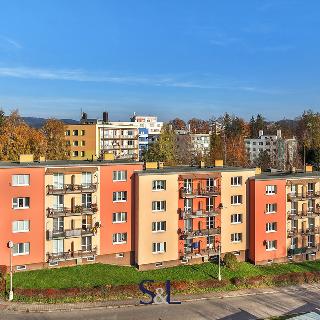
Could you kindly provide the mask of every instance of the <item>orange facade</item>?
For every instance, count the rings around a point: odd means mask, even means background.
[[[256,264],[260,264],[268,262],[280,262],[285,260],[287,255],[286,236],[286,179],[256,179],[258,178],[249,180],[249,192],[250,210],[249,214],[250,218],[249,227],[250,231],[249,244],[249,257],[252,262]]]
[[[101,218],[100,255],[107,255],[119,253],[130,253],[134,251],[134,227],[134,197],[133,193],[134,189],[134,171],[142,170],[142,164],[114,164],[102,166],[100,168],[100,207],[101,209],[100,214]],[[113,234],[123,234],[124,232],[127,236],[125,243],[114,244]],[[122,222],[115,222],[113,216],[114,213],[125,213],[126,217],[126,221]],[[115,200],[113,194],[117,192],[126,192],[126,200]],[[121,178],[120,172],[125,172],[125,177]],[[115,179],[116,172],[118,172],[119,179]]]
[[[179,219],[178,226],[179,242],[178,249],[180,258],[186,258],[209,257],[217,254],[217,249],[220,242],[220,234],[221,218],[220,213],[221,195],[220,176],[217,174],[200,174],[182,175],[179,176],[179,192],[178,209]]]
[[[0,189],[3,191],[0,193],[1,211],[0,236],[0,265],[9,265],[10,259],[10,251],[7,246],[8,241],[12,241],[16,245],[20,244],[20,248],[16,248],[13,255],[13,265],[19,265],[43,263],[45,259],[45,216],[44,199],[45,195],[44,174],[44,168],[38,167],[31,168],[16,167],[12,168],[0,168]],[[13,177],[19,175],[29,176],[29,178],[24,177],[26,183],[21,179]],[[17,232],[19,227],[26,232]],[[17,181],[21,182],[19,186],[15,186]],[[30,200],[20,200],[28,198]]]

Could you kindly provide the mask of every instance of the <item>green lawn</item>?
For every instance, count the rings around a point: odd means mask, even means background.
[[[127,267],[99,264],[94,264],[53,269],[46,269],[34,271],[19,272],[14,274],[14,287],[27,288],[57,288],[80,287],[90,287],[109,284],[124,284],[139,283],[141,280],[150,279],[158,281],[173,280],[203,280],[213,278],[217,278],[218,270],[218,265],[211,263],[205,263],[198,265],[186,265],[170,268],[147,271],[138,271],[133,267]],[[276,264],[269,266],[255,266],[246,262],[240,263],[236,271],[232,271],[226,268],[222,267],[222,278],[244,277],[248,277],[260,275],[275,274],[291,272],[308,271],[320,271],[320,261],[310,262],[300,263]]]

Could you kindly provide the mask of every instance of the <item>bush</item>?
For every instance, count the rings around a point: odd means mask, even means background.
[[[223,261],[226,267],[232,270],[234,270],[236,269],[238,265],[238,261],[236,256],[233,253],[229,252],[231,253],[226,253],[223,259]]]

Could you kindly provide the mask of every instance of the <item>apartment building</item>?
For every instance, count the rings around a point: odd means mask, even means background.
[[[267,152],[270,157],[271,162],[269,166],[275,166],[280,169],[284,170],[294,163],[294,160],[297,154],[297,141],[294,137],[290,139],[285,139],[282,137],[281,130],[277,130],[277,135],[268,135],[264,134],[263,130],[259,130],[259,137],[252,139],[245,139],[245,145],[247,153],[251,162],[254,163],[259,157],[262,152]]]
[[[102,120],[96,119],[88,119],[86,114],[84,112],[79,124],[65,124],[65,135],[66,143],[70,148],[70,160],[81,160],[102,158],[106,154],[111,154],[116,159],[129,159],[138,160],[139,156],[138,134],[138,130],[137,126],[130,122],[109,122],[108,113],[104,111]]]
[[[136,193],[135,253],[137,266],[142,270],[165,266],[178,265],[182,263],[200,263],[218,255],[219,246],[223,255],[228,252],[233,252],[237,255],[239,260],[245,260],[247,251],[249,247],[248,241],[247,193],[247,181],[250,176],[256,174],[254,169],[233,168],[223,167],[222,161],[217,161],[215,167],[191,167],[183,166],[179,167],[151,168],[136,173]]]

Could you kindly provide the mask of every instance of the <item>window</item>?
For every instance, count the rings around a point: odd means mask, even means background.
[[[269,240],[267,241],[266,242],[266,250],[269,251],[276,250],[277,248],[277,240]]]
[[[193,183],[192,179],[184,179],[184,192],[188,193],[192,193],[192,187]]]
[[[166,201],[153,201],[152,204],[152,211],[165,211],[166,209]]]
[[[232,214],[231,217],[231,223],[233,224],[237,224],[242,223],[242,214]]]
[[[216,183],[215,179],[213,178],[210,178],[206,179],[206,186],[207,190],[214,190]]]
[[[64,174],[62,173],[54,173],[53,178],[53,185],[54,189],[63,189],[64,185]]]
[[[78,130],[73,130],[73,136],[78,136]]]
[[[18,243],[14,244],[13,249],[13,256],[24,255],[28,255],[30,252],[30,243],[28,242],[24,243]]]
[[[120,191],[116,192],[113,192],[113,202],[123,202],[127,201],[127,191]]]
[[[113,234],[113,244],[123,244],[127,242],[127,233],[117,233]]]
[[[117,212],[113,213],[113,223],[123,223],[127,221],[127,212]]]
[[[53,232],[56,233],[63,232],[64,230],[64,218],[62,217],[58,217],[53,219]]]
[[[83,139],[81,142],[81,146],[85,146],[86,143]]]
[[[241,176],[237,176],[235,177],[231,177],[231,186],[241,186],[242,184],[242,178]]]
[[[242,240],[242,233],[234,233],[232,234],[231,235],[231,242],[234,243],[240,243]]]
[[[76,140],[74,141],[73,142],[73,146],[78,146],[79,144],[80,143]]]
[[[277,211],[277,204],[275,203],[271,204],[266,204],[266,211],[267,215],[269,213],[276,213]]]
[[[17,175],[12,175],[12,186],[29,186],[30,184],[30,175],[26,174],[19,174]]]
[[[92,251],[92,237],[90,236],[84,236],[86,237],[82,237],[81,244],[82,251],[90,251],[88,252]]]
[[[52,246],[53,250],[53,253],[60,254],[58,253],[63,253],[64,251],[64,240],[62,239],[54,239],[52,242],[53,248]]]
[[[66,136],[70,136],[70,130],[66,130],[65,133]]]
[[[269,222],[267,223],[266,224],[266,232],[273,232],[277,231],[277,223],[275,222]]]
[[[17,272],[18,271],[26,270],[27,268],[27,266],[25,265],[17,265],[16,268]]]
[[[157,222],[152,222],[152,231],[155,232],[161,232],[166,231],[166,221],[159,221]]]
[[[235,196],[231,196],[231,204],[233,205],[237,205],[242,204],[242,195],[233,195]]]
[[[155,180],[153,181],[152,182],[152,189],[153,191],[166,190],[166,181],[164,180]]]
[[[16,221],[13,221],[12,224],[12,232],[15,233],[22,232],[26,232],[30,231],[29,224],[29,220],[20,220]]]
[[[81,136],[84,136],[85,134],[85,130],[81,130]]]
[[[125,170],[121,171],[113,171],[113,181],[126,181],[127,179],[127,171]]]
[[[83,172],[82,174],[82,178],[81,183],[83,187],[90,187],[92,184],[92,173],[90,172]]]
[[[209,229],[214,229],[215,225],[215,218],[213,217],[207,217],[206,220],[206,228]]]
[[[70,140],[67,140],[66,142],[66,146],[70,146],[71,145]]]
[[[208,197],[210,198],[206,198],[206,211],[209,212],[213,211],[215,207],[215,198],[213,197]]]
[[[276,186],[274,185],[267,185],[266,188],[266,195],[272,195],[276,194]]]
[[[152,243],[152,252],[156,254],[157,253],[161,253],[166,252],[166,242],[161,242],[157,243]]]
[[[30,207],[30,198],[28,197],[23,197],[19,198],[13,198],[12,204],[13,202],[13,209],[25,209]]]
[[[92,205],[92,194],[90,193],[83,193],[82,196],[82,206],[85,208],[90,209]]]
[[[81,157],[85,157],[85,151],[81,151]]]
[[[307,192],[309,193],[313,193],[314,191],[314,185],[316,184],[312,183],[308,183],[307,188]]]
[[[193,202],[191,198],[188,198],[184,199],[184,211],[187,212],[192,212],[193,208]]]
[[[72,155],[74,156],[72,157],[78,157],[78,153],[79,155],[78,151],[73,151]]]

